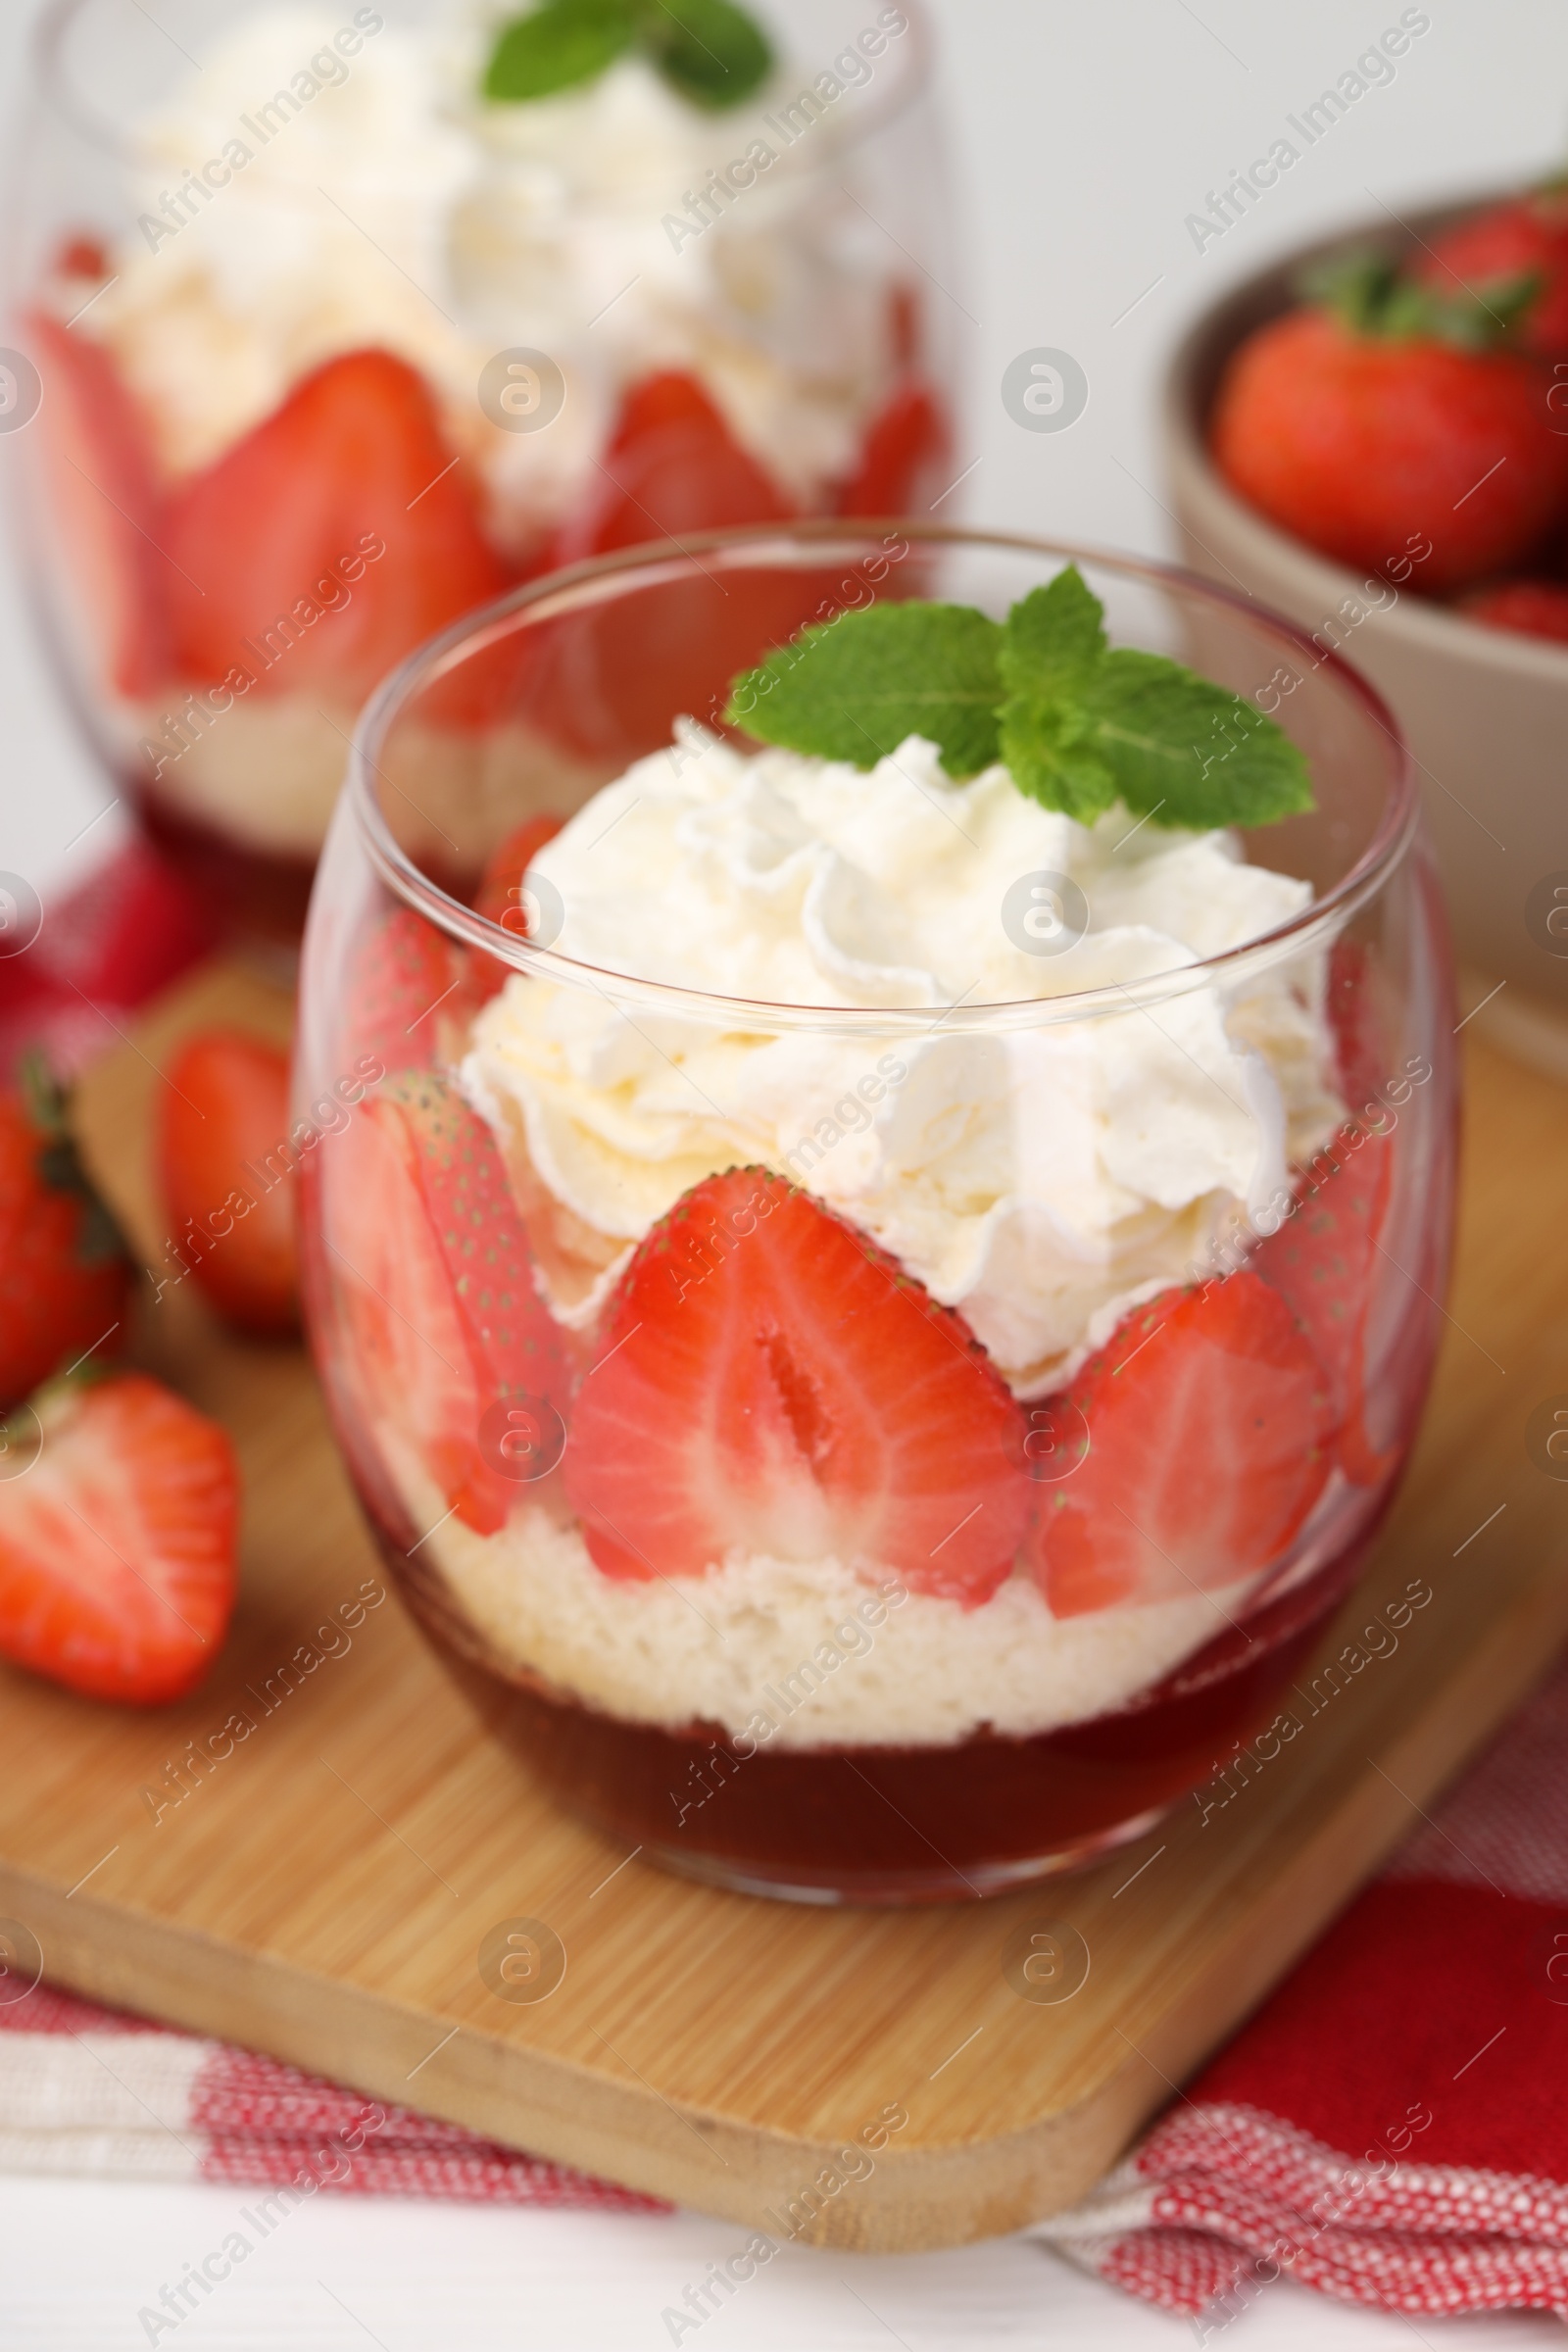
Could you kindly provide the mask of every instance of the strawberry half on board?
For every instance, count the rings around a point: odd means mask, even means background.
[[[34,1398],[42,1446],[24,1474],[0,1482],[0,1655],[89,1696],[148,1706],[179,1697],[203,1679],[219,1652],[235,1600],[239,1485],[232,1448],[225,1433],[157,1382],[140,1374],[122,1374],[86,1386],[62,1383]]]
[[[240,1328],[265,1337],[292,1334],[299,1322],[294,1183],[289,1143],[289,1062],[285,1053],[245,1031],[218,1028],[188,1037],[168,1068],[160,1095],[159,1163],[174,1242],[211,1303]]]
[[[452,1509],[476,1533],[496,1533],[526,1489],[507,1412],[512,1405],[541,1425],[534,1434],[544,1452],[552,1450],[544,1423],[559,1429],[568,1385],[561,1344],[535,1284],[527,1240],[493,1135],[451,1085],[431,1072],[406,1071],[356,1109],[347,1133],[323,1140],[318,1176],[325,1189],[324,1230],[333,1280],[344,1301],[351,1365],[369,1408],[424,1464]]]
[[[1087,1449],[1076,1470],[1048,1487],[1029,1542],[1028,1560],[1055,1616],[1066,1617],[1130,1603],[1178,1600],[1221,1589],[1270,1566],[1302,1525],[1330,1474],[1333,1416],[1322,1367],[1285,1300],[1249,1267],[1203,1290],[1170,1290],[1128,1317],[1068,1389],[1068,1399],[1087,1424]]]
[[[982,1603],[1011,1571],[1030,1503],[1021,1411],[964,1323],[839,1217],[774,1174],[751,1167],[705,1180],[688,1192],[641,1243],[606,1317],[600,1359],[579,1393],[565,1462],[566,1489],[597,1567],[614,1579],[703,1575],[738,1552],[812,1564],[827,1557],[896,1573],[911,1591]]]

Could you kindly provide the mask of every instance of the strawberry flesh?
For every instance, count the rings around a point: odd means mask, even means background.
[[[1249,1268],[1203,1290],[1170,1290],[1126,1319],[1069,1388],[1067,1400],[1087,1425],[1086,1450],[1072,1473],[1046,1488],[1028,1549],[1029,1564],[1056,1616],[1075,1616],[1122,1604],[1177,1600],[1231,1585],[1274,1562],[1304,1521],[1330,1474],[1333,1418],[1321,1366],[1284,1299]]]
[[[370,348],[331,360],[298,384],[278,409],[203,471],[180,486],[169,499],[164,541],[176,567],[171,598],[179,673],[201,683],[220,683],[237,670],[261,693],[329,694],[339,706],[354,708],[415,646],[506,585],[506,569],[483,536],[470,492],[447,443],[428,388],[416,370],[391,354]]]
[[[966,1326],[843,1220],[775,1175],[754,1167],[702,1181],[644,1239],[607,1314],[599,1362],[581,1389],[565,1457],[566,1488],[595,1562],[608,1577],[701,1576],[736,1552],[812,1563],[824,1558],[896,1572],[911,1591],[982,1603],[1011,1571],[1030,1502],[1021,1412]]]
[[[447,935],[412,908],[398,905],[387,911],[360,940],[349,962],[345,1031],[361,1053],[380,1062],[382,1072],[433,1066],[452,1057],[475,1002],[468,958]]]
[[[478,1533],[496,1533],[519,1492],[486,1436],[486,1415],[511,1400],[565,1400],[566,1375],[560,1342],[536,1287],[527,1240],[491,1132],[448,1083],[429,1072],[404,1071],[358,1108],[347,1133],[322,1145],[328,1249],[350,1325],[351,1355],[375,1409],[424,1460],[450,1505]]]
[[[1374,1297],[1396,1271],[1383,1260],[1378,1246],[1393,1191],[1396,1146],[1393,1137],[1354,1127],[1359,1143],[1352,1147],[1342,1133],[1318,1153],[1298,1188],[1295,1212],[1255,1250],[1249,1262],[1250,1270],[1267,1281],[1286,1302],[1324,1370],[1338,1429],[1340,1457],[1349,1476],[1373,1484],[1387,1463],[1365,1435],[1368,1326]]]
[[[473,902],[475,911],[519,938],[529,937],[531,928],[525,893],[527,874],[539,850],[562,829],[563,818],[544,812],[524,821],[504,839],[488,860]],[[503,987],[512,967],[478,950],[473,955],[472,987],[476,999],[486,1001]]]
[[[90,622],[100,660],[114,689],[129,698],[153,695],[170,673],[169,612],[173,591],[180,586],[162,522],[160,490],[152,446],[132,398],[105,348],[39,312],[25,322],[36,352],[45,394],[38,423],[52,523],[62,544],[74,590]]]
[[[857,468],[840,489],[836,510],[845,516],[897,516],[926,510],[941,492],[952,444],[946,413],[929,387],[917,381],[901,385],[871,422]]]
[[[289,1334],[298,1326],[298,1272],[295,1237],[295,1190],[289,1147],[289,1066],[287,1054],[246,1032],[218,1028],[188,1038],[168,1070],[161,1096],[160,1167],[174,1244],[189,1260],[194,1279],[220,1312],[242,1328],[266,1337]]]
[[[181,1695],[205,1676],[221,1643],[235,1599],[238,1481],[231,1446],[224,1432],[149,1377],[130,1373],[39,1398],[42,1449],[27,1473],[0,1484],[0,1654],[85,1695],[153,1705]]]

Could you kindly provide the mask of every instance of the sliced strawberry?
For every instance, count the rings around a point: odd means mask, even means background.
[[[66,1388],[39,1396],[42,1449],[27,1473],[0,1484],[0,1654],[90,1696],[152,1705],[184,1694],[207,1673],[221,1642],[235,1600],[238,1476],[226,1433],[150,1378],[128,1373],[86,1388]]]
[[[1360,1483],[1374,1483],[1388,1463],[1365,1435],[1368,1324],[1374,1298],[1393,1272],[1377,1250],[1394,1186],[1396,1139],[1356,1126],[1352,1131],[1363,1139],[1352,1148],[1341,1133],[1316,1155],[1298,1188],[1296,1212],[1257,1248],[1248,1263],[1283,1297],[1327,1375],[1343,1464]]]
[[[1288,1306],[1255,1273],[1246,1268],[1204,1291],[1173,1289],[1128,1317],[1071,1386],[1067,1396],[1088,1425],[1087,1453],[1074,1473],[1048,1488],[1030,1542],[1029,1561],[1056,1616],[1072,1616],[1117,1605],[1177,1599],[1224,1587],[1264,1569],[1280,1555],[1308,1514],[1330,1472],[1332,1417],[1323,1372]]]
[[[90,1186],[74,1152],[63,1100],[36,1062],[27,1067],[24,1089],[0,1091],[0,1409],[24,1396],[43,1380],[90,1350],[100,1363],[122,1348],[130,1268],[121,1237]]]
[[[168,610],[173,590],[181,586],[164,518],[152,444],[132,396],[104,347],[46,314],[35,313],[25,321],[44,388],[39,429],[50,521],[62,547],[70,580],[93,637],[102,668],[117,692],[131,698],[154,694],[172,672]]]
[[[245,1329],[267,1337],[292,1333],[299,1323],[294,1180],[290,1143],[288,1055],[255,1036],[232,1029],[213,1029],[187,1039],[165,1073],[160,1099],[159,1168],[173,1240],[195,1280],[220,1312]]]
[[[840,490],[836,510],[845,516],[897,516],[926,510],[943,489],[952,447],[948,416],[931,388],[912,380],[897,390],[871,423],[857,468]]]
[[[355,707],[416,645],[506,585],[506,569],[481,533],[472,494],[442,433],[434,403],[421,377],[403,361],[373,348],[333,359],[300,383],[276,412],[172,495],[169,506],[166,543],[177,565],[172,606],[175,650],[182,674],[203,682],[222,682],[232,668],[246,674],[260,693],[329,693],[340,706]]]
[[[466,1039],[466,1023],[477,1004],[468,958],[454,941],[411,907],[397,906],[381,917],[359,944],[352,958],[348,983],[345,1032],[358,1054],[374,1056],[387,1072],[433,1065],[458,1058]]]
[[[518,937],[530,936],[531,925],[526,889],[527,874],[539,850],[561,830],[564,819],[547,812],[530,818],[513,830],[491,855],[474,898],[474,910]],[[478,951],[473,956],[473,989],[480,1001],[486,1001],[502,987],[512,967]]]
[[[521,936],[527,936],[529,924],[522,899],[522,885],[538,851],[562,829],[564,819],[548,811],[528,818],[510,833],[490,856],[473,901],[475,911]]]
[[[693,578],[633,591],[597,611],[564,616],[536,632],[531,649],[532,718],[578,756],[619,764],[668,744],[672,718],[685,711],[716,724],[732,677],[791,636],[810,616],[824,590],[823,576],[790,571],[727,573],[707,557]],[[716,407],[696,379],[680,370],[645,378],[628,392],[604,459],[600,487],[557,542],[557,560],[565,563],[645,542],[665,542],[675,556],[691,533],[713,527],[786,520],[795,511],[777,483],[736,441]]]
[[[408,1071],[391,1079],[376,1099],[361,1105],[346,1135],[323,1146],[322,1179],[327,1189],[326,1239],[346,1305],[356,1367],[375,1408],[423,1458],[450,1504],[478,1533],[495,1533],[520,1491],[498,1448],[495,1414],[512,1402],[564,1399],[567,1379],[554,1325],[536,1291],[528,1244],[493,1136],[452,1087],[430,1073]]]
[[[642,1243],[611,1305],[600,1361],[579,1395],[565,1463],[566,1488],[595,1562],[606,1575],[631,1580],[708,1572],[733,1551],[809,1563],[825,1558],[896,1572],[911,1590],[982,1603],[1010,1571],[1028,1514],[1021,1412],[966,1326],[840,1218],[770,1173],[752,1167],[706,1180],[690,1190]]]
[[[579,516],[566,526],[559,546],[561,560],[568,562],[656,539],[730,524],[785,520],[794,512],[790,502],[766,470],[737,442],[717,408],[698,380],[682,370],[669,370],[646,377],[629,389],[602,462],[603,480]]]

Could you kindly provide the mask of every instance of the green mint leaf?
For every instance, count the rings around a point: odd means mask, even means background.
[[[545,5],[507,24],[493,52],[483,82],[484,95],[493,100],[515,103],[545,97],[595,79],[634,42],[638,23],[630,0],[547,0]]]
[[[1001,755],[1018,791],[1088,825],[1118,798],[1117,775],[1093,739],[1092,724],[1081,710],[1038,696],[1014,695],[1004,705],[1001,716]]]
[[[1110,766],[1120,798],[1135,815],[1158,813],[1162,823],[1203,830],[1233,825],[1256,826],[1314,806],[1304,756],[1277,724],[1250,702],[1162,657],[1124,648],[1106,654],[1083,700],[1087,745]]]
[[[1080,690],[1096,670],[1105,651],[1102,608],[1074,564],[1010,609],[1005,625],[999,662],[1004,683],[1012,696],[1056,695]]]
[[[998,661],[1003,628],[973,608],[913,601],[846,612],[832,622],[808,628],[794,643],[734,682],[726,720],[764,742],[868,769],[913,733],[937,743],[946,771],[957,779],[976,774],[999,757],[998,710],[1004,695]]]
[[[774,62],[771,47],[758,24],[732,0],[641,0],[641,37],[657,66],[669,84],[692,103],[712,112],[734,107],[753,93],[768,75]]]

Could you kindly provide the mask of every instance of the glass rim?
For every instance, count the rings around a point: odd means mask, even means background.
[[[79,135],[87,137],[102,151],[136,169],[145,167],[146,156],[115,123],[99,117],[75,87],[64,62],[63,46],[73,23],[105,0],[49,0],[32,27],[27,48],[32,79],[41,99]],[[925,0],[896,0],[907,20],[910,64],[888,90],[849,116],[832,152],[839,157],[877,135],[924,94],[932,80],[936,47]],[[779,161],[789,166],[790,150]],[[722,115],[706,118],[717,124]]]
[[[1419,824],[1420,799],[1414,762],[1399,725],[1376,689],[1337,653],[1324,654],[1303,631],[1267,606],[1160,561],[1025,535],[884,517],[807,517],[790,523],[736,525],[613,551],[521,584],[451,624],[406,658],[365,705],[354,730],[343,795],[348,814],[378,877],[397,898],[460,941],[515,969],[564,985],[732,1029],[904,1035],[936,1030],[995,1033],[1100,1018],[1149,1006],[1216,983],[1227,987],[1332,941],[1355,912],[1373,899],[1406,856]],[[514,633],[516,616],[548,604],[552,618],[599,602],[583,592],[615,575],[688,579],[694,556],[856,544],[861,547],[890,532],[922,546],[990,550],[1087,564],[1240,613],[1329,671],[1386,740],[1390,794],[1373,836],[1344,875],[1297,915],[1238,946],[1137,980],[1047,996],[949,1006],[803,1004],[730,996],[590,964],[528,941],[466,906],[433,881],[394,838],[373,788],[385,740],[409,702],[475,654]]]

